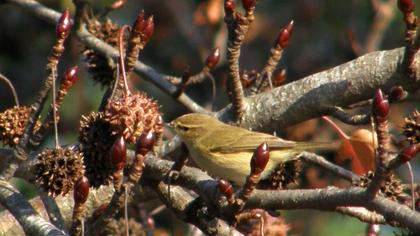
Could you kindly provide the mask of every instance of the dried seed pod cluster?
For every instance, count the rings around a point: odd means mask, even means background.
[[[85,48],[83,51],[87,65],[88,71],[92,74],[92,78],[103,86],[108,86],[112,85],[115,77],[114,72],[117,66],[112,60],[99,54],[93,50],[89,48]],[[108,20],[103,23],[93,20],[88,24],[87,29],[89,32],[110,45],[116,48],[118,39],[118,33],[119,27],[115,24]]]
[[[261,189],[271,189],[275,190],[280,189],[286,189],[289,184],[298,183],[298,178],[302,170],[302,162],[298,160],[293,161],[289,161],[278,165],[277,166],[270,175],[263,179],[258,183],[257,187]]]
[[[128,143],[135,143],[139,136],[145,132],[152,131],[158,138],[162,134],[163,125],[157,103],[143,94],[139,93],[112,99],[107,105],[104,118],[110,125],[113,135],[122,135]]]
[[[53,197],[60,195],[66,195],[71,190],[72,190],[77,180],[84,175],[83,154],[74,148],[58,148],[56,149],[45,149],[37,156],[38,162],[35,166],[34,174],[36,183],[46,192]]]
[[[32,110],[30,107],[21,106],[21,107],[16,106],[6,110],[0,114],[0,139],[3,143],[5,145],[12,147],[19,143],[20,138],[23,134],[29,118],[31,114]],[[39,129],[41,125],[38,120],[34,128],[34,133]]]
[[[411,144],[415,144],[420,142],[420,112],[416,111],[410,116],[405,118],[405,120],[403,128],[403,133],[407,139]]]
[[[112,178],[113,168],[109,160],[109,152],[117,136],[113,136],[109,124],[104,119],[104,114],[100,112],[91,112],[88,116],[83,116],[80,123],[79,140],[84,157],[84,161],[86,166],[86,176],[88,177],[90,185],[96,188],[102,185],[106,185],[112,182]]]
[[[394,201],[398,200],[403,193],[403,189],[401,185],[401,181],[393,174],[390,174],[387,178],[383,187],[381,187],[380,192],[383,196],[390,199]],[[374,172],[370,171],[364,175],[361,176],[361,180],[360,181],[356,186],[363,187],[367,187],[370,183],[374,176]]]

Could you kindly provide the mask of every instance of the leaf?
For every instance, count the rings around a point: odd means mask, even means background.
[[[347,158],[351,158],[352,171],[359,175],[365,174],[367,172],[375,169],[375,153],[373,137],[377,135],[372,135],[372,132],[366,129],[358,129],[351,135],[349,139],[344,139],[338,151],[338,159],[343,160]]]
[[[358,129],[352,133],[350,137],[343,132],[340,127],[327,117],[322,117],[324,121],[331,125],[335,131],[339,134],[341,144],[338,150],[336,159],[339,163],[349,159],[351,160],[351,167],[353,172],[359,175],[362,175],[371,170],[374,170],[376,161],[375,156],[376,136],[370,130],[364,129]]]

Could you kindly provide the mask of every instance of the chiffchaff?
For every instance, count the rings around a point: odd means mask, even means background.
[[[202,114],[192,113],[180,117],[174,120],[171,124],[175,131],[185,143],[194,161],[198,166],[212,175],[220,177],[240,185],[244,184],[246,178],[250,173],[250,161],[255,150],[259,145],[265,142],[268,144],[270,151],[270,159],[265,169],[261,175],[262,179],[268,176],[279,163],[295,159],[298,154],[305,150],[317,150],[337,148],[336,143],[308,143],[288,141],[268,134],[250,131],[242,128],[228,125],[223,123],[211,116]]]

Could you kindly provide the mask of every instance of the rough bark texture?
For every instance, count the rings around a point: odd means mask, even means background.
[[[313,118],[328,114],[328,108],[334,106],[345,106],[371,98],[377,88],[382,88],[385,92],[389,91],[392,86],[399,84],[408,89],[413,89],[419,86],[419,83],[414,82],[404,75],[401,65],[404,53],[404,48],[398,48],[393,50],[373,52],[346,63],[319,73],[314,74],[264,93],[247,98],[248,107],[244,113],[242,126],[255,130],[270,131],[282,128]],[[230,105],[223,110],[219,112],[219,117],[224,121],[234,121],[233,108]]]

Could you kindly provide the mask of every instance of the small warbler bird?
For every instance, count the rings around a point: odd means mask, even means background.
[[[251,131],[238,127],[228,125],[211,116],[197,113],[191,113],[180,117],[171,122],[171,125],[186,145],[194,162],[201,168],[206,171],[211,175],[220,177],[233,182],[239,185],[244,185],[247,176],[250,174],[250,161],[255,150],[260,144],[266,142],[270,150],[270,160],[261,175],[262,180],[270,175],[270,174],[279,163],[295,159],[298,154],[306,150],[320,150],[337,149],[337,143],[315,143],[295,142],[282,139],[278,137],[263,133]]]

